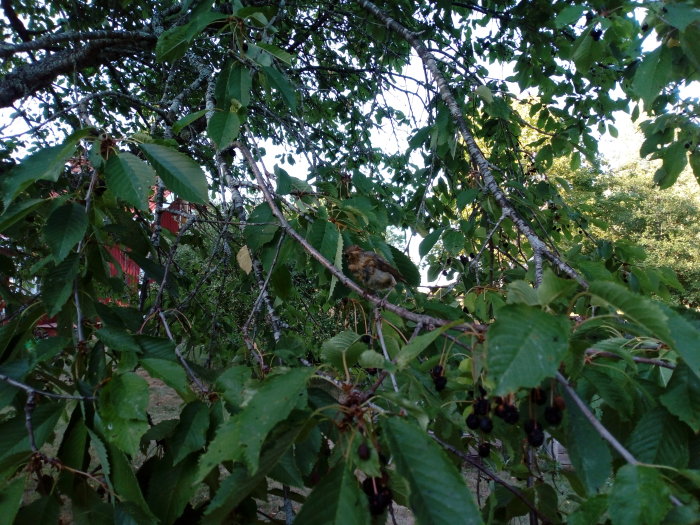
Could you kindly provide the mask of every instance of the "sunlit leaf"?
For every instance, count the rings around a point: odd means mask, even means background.
[[[489,376],[495,383],[493,395],[501,395],[513,392],[522,387],[535,387],[545,378],[554,376],[568,348],[569,326],[565,318],[555,317],[538,309],[524,305],[506,305],[500,309],[496,320],[490,328],[487,337],[487,365]]]

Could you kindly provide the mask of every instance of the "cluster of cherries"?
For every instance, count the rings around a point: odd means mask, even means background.
[[[480,385],[480,396],[474,400],[472,411],[466,418],[466,426],[472,430],[479,430],[487,434],[493,430],[493,422],[489,414],[491,407],[485,391]],[[510,402],[500,397],[495,397],[493,413],[507,424],[513,425],[519,423],[520,415],[517,407]],[[544,432],[541,423],[534,419],[528,419],[523,425],[529,445],[533,447],[540,447],[544,442]],[[563,418],[564,400],[561,396],[554,396],[552,404],[545,407],[544,414],[544,420],[549,424],[555,426],[560,424]],[[545,391],[539,388],[533,388],[530,393],[530,401],[541,406],[547,402],[547,395]],[[487,442],[482,442],[478,448],[479,456],[485,457],[489,456],[491,445]]]
[[[392,502],[392,493],[388,486],[388,476],[384,471],[381,477],[367,477],[362,483],[362,488],[368,498],[370,513],[375,516],[381,515]]]

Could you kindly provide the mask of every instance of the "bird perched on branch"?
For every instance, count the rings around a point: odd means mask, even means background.
[[[352,245],[345,250],[345,254],[347,258],[348,268],[359,283],[368,290],[373,291],[389,289],[394,287],[398,281],[406,283],[406,279],[401,275],[399,271],[389,264],[385,259],[373,252],[362,250],[358,245]]]

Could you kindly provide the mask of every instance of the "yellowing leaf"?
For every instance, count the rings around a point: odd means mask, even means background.
[[[246,274],[250,274],[252,267],[252,262],[250,254],[248,247],[244,245],[238,252],[236,256],[236,260],[241,268]]]

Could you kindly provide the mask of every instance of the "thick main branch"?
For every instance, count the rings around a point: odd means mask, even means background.
[[[0,107],[7,107],[12,105],[16,100],[35,93],[40,90],[49,86],[58,76],[83,70],[88,67],[100,66],[119,59],[123,59],[154,47],[156,40],[155,36],[144,33],[135,33],[128,41],[121,38],[109,38],[92,40],[78,49],[67,49],[50,55],[38,62],[24,65],[12,71],[0,80]]]

